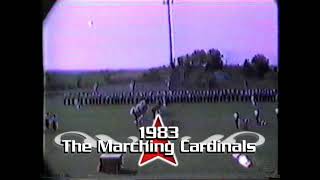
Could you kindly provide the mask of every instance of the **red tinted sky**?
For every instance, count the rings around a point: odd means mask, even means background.
[[[84,70],[115,69],[146,68],[169,64],[169,45],[167,15],[166,6],[162,4],[162,0],[141,0],[137,3],[131,1],[112,3],[106,0],[97,0],[93,1],[83,0],[62,0],[57,2],[44,22],[44,69],[49,70]],[[173,5],[174,37],[174,49],[176,57],[187,53],[191,53],[196,49],[204,49],[217,48],[225,55],[225,59],[230,63],[235,64],[242,63],[245,58],[250,58],[257,53],[263,53],[270,59],[271,64],[277,64],[278,36],[277,7],[274,1],[252,1],[228,0],[224,1],[208,0],[195,3],[185,0],[175,0]],[[89,25],[92,20],[93,26]]]

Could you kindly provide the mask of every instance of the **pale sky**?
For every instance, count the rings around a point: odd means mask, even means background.
[[[141,0],[137,1],[109,0],[59,0],[54,6],[43,23],[44,65],[45,70],[89,70],[147,68],[169,64],[169,42],[167,9],[162,0]],[[175,57],[191,53],[196,49],[206,49],[215,48],[220,50],[229,64],[242,64],[245,58],[251,59],[257,53],[265,54],[270,60],[270,64],[278,64],[278,12],[276,3],[271,0],[208,0],[204,1],[176,0],[172,6],[172,11]]]

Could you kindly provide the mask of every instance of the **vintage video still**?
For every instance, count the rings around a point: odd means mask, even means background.
[[[44,84],[43,131],[43,158],[45,165],[40,177],[48,179],[280,179],[278,156],[279,113],[278,102],[278,69],[279,55],[278,49],[279,28],[278,2],[274,0],[42,0],[44,18],[42,24]]]

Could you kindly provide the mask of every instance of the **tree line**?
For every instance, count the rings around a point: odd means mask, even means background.
[[[177,58],[177,66],[179,67],[183,67],[187,70],[194,67],[202,67],[207,71],[212,72],[226,68],[223,61],[224,55],[217,49],[214,49],[214,48],[207,51],[203,50],[195,50],[193,53],[184,55]],[[247,77],[254,77],[263,78],[266,73],[272,69],[269,63],[269,60],[265,55],[258,53],[251,58],[251,62],[249,59],[245,59],[243,65],[239,68],[241,68],[243,74]]]

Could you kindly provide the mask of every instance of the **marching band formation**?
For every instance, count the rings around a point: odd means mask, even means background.
[[[141,100],[145,100],[147,104],[153,104],[159,102],[162,104],[183,103],[208,103],[231,102],[250,102],[254,103],[259,102],[277,102],[278,96],[278,89],[220,89],[218,90],[171,90],[140,92],[135,93],[133,92],[129,92],[115,93],[109,94],[98,92],[81,92],[65,94],[64,99],[64,105],[69,106],[75,106],[79,108],[86,105],[104,105],[127,104],[138,104]]]

